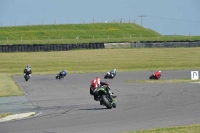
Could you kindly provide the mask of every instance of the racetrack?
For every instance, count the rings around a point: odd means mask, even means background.
[[[147,83],[143,84],[126,82],[126,80],[143,80],[148,79],[152,72],[118,72],[115,78],[104,80],[109,82],[112,90],[117,96],[115,100],[118,108],[112,109],[107,109],[103,106],[99,106],[99,102],[94,101],[92,96],[89,93],[89,87],[91,80],[97,76],[103,79],[104,73],[82,74],[69,74],[62,80],[56,80],[54,75],[47,75],[37,76],[33,75],[27,83],[22,76],[15,76],[14,78],[18,84],[22,87],[26,94],[26,97],[36,110],[42,114],[28,119],[0,123],[0,133],[119,133],[125,131],[163,127],[193,124],[200,123],[200,84],[196,83]],[[163,71],[161,79],[173,79],[190,78],[190,71]]]

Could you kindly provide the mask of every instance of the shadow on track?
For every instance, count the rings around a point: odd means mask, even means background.
[[[89,108],[87,109],[78,109],[81,110],[107,110],[107,108]]]

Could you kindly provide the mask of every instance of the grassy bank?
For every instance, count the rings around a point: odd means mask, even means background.
[[[156,37],[161,34],[149,29],[146,29],[136,24],[126,23],[121,24],[117,23],[97,23],[95,24],[74,24],[52,25],[43,25],[27,26],[5,27],[0,27],[0,44],[29,44],[33,43],[36,44],[38,43],[43,44],[47,44],[51,43],[56,44],[65,43],[84,43],[93,42],[116,41],[124,41],[128,39],[129,42],[133,35],[133,37],[140,37],[141,35],[144,37]],[[76,40],[77,35],[78,36],[78,40]]]
[[[0,76],[0,97],[5,96],[15,96],[22,95],[23,93],[21,89],[14,81],[11,75],[12,74],[1,73]]]
[[[115,68],[119,71],[123,71],[160,70],[167,70],[196,69],[200,69],[200,48],[156,48],[148,49],[110,49],[88,50],[65,51],[59,52],[44,52],[10,53],[0,53],[0,73],[3,74],[0,79],[1,83],[1,96],[20,95],[22,94],[22,92],[18,92],[19,90],[18,86],[15,85],[10,75],[23,74],[23,70],[27,64],[30,64],[32,68],[33,74],[57,74],[60,70],[67,69],[69,73],[77,73],[100,72],[105,72],[111,69]]]
[[[177,36],[179,35],[173,36],[164,36],[150,29],[145,28],[133,23],[97,23],[93,24],[73,24],[51,25],[42,25],[24,26],[2,27],[0,27],[0,44],[74,44],[78,43],[101,42],[125,42],[146,41],[172,41],[179,40],[177,41],[184,40],[200,40],[200,36]]]

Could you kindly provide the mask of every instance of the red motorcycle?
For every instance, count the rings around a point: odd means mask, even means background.
[[[158,76],[157,78],[155,74],[153,74],[148,78],[151,80],[159,80],[161,76],[161,73],[160,76]]]

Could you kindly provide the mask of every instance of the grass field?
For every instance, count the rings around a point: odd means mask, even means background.
[[[161,79],[157,80],[129,80],[126,82],[131,83],[185,83],[196,82],[200,82],[200,80],[196,80],[186,79],[174,79],[164,80]]]
[[[38,52],[16,53],[0,53],[0,73],[4,75],[1,78],[1,96],[6,96],[21,95],[23,92],[18,92],[19,90],[18,86],[15,85],[10,75],[23,74],[24,67],[28,64],[30,64],[34,75],[35,74],[56,74],[63,69],[67,69],[69,73],[77,73],[100,72],[105,72],[111,69],[116,68],[118,72],[121,71],[138,71],[161,70],[171,70],[196,69],[200,69],[200,48],[154,48],[150,49],[144,48],[146,49],[109,49],[87,50],[64,51],[60,52]],[[8,91],[12,89],[12,91]]]
[[[2,27],[0,27],[0,44],[74,44],[78,43],[101,42],[124,42],[147,41],[166,41],[185,40],[189,41],[190,40],[200,40],[200,36],[181,36],[177,35],[175,36],[164,36],[150,29],[144,28],[136,24],[132,23],[96,23],[94,24],[73,24],[51,25],[42,25],[24,26]],[[78,35],[78,40],[75,39]]]
[[[23,93],[21,89],[21,88],[18,87],[18,86],[14,81],[11,76],[11,74],[1,73],[0,76],[0,97],[7,96],[15,96],[22,95]]]
[[[122,132],[125,133],[199,133],[200,131],[200,125],[198,124],[194,125],[184,126],[179,126],[167,128],[163,128],[155,129],[144,130],[129,132]]]

